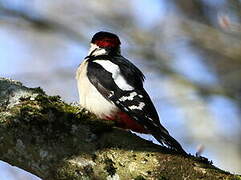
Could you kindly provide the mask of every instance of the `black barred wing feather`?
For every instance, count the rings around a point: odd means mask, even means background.
[[[143,88],[141,89],[137,89],[130,91],[123,92],[119,93],[119,97],[114,96],[110,97],[112,100],[113,101],[117,101],[125,107],[128,108],[126,111],[128,110],[133,115],[138,115],[141,117],[149,119],[151,122],[157,126],[161,126],[158,115],[154,106],[148,95],[144,89]]]
[[[111,99],[121,110],[125,112],[134,119],[140,124],[151,134],[155,137],[157,141],[163,145],[164,144],[168,147],[172,149],[181,153],[186,154],[186,153],[178,142],[172,137],[170,135],[166,129],[161,125],[156,111],[148,95],[145,91],[144,88],[143,90],[129,92],[129,96],[126,94],[119,98],[114,97],[116,96],[112,96]]]

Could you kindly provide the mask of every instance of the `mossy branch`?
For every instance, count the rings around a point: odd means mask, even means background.
[[[187,157],[175,154],[168,150],[150,142],[142,139],[131,133],[114,127],[113,122],[96,119],[94,116],[86,113],[78,107],[67,104],[62,101],[56,96],[52,97],[46,95],[39,87],[35,89],[24,87],[21,83],[7,79],[0,78],[0,159],[12,165],[17,166],[30,172],[46,180],[51,179],[130,179],[236,179],[240,179],[240,176],[236,176],[220,170],[201,158]]]

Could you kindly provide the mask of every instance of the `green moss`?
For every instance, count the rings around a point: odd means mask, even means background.
[[[77,180],[91,180],[95,179],[97,180],[102,179],[106,179],[106,176],[98,172],[94,172],[92,165],[87,165],[81,166],[77,164],[73,164],[69,162],[67,163],[63,163],[61,167],[56,167],[56,169],[58,169],[57,173],[54,174],[56,174],[54,179],[63,180],[68,180],[72,179]]]
[[[39,87],[35,88],[29,88],[29,91],[30,89],[33,93],[40,94],[44,95],[45,93],[43,89]]]
[[[84,177],[82,176],[85,176],[79,167],[72,164],[66,163],[61,167],[57,167],[57,171],[55,175],[54,174],[55,179],[62,180],[67,180],[72,179],[79,180],[83,180]]]
[[[169,179],[163,176],[161,176],[157,178],[159,179],[157,180],[167,180]]]
[[[116,169],[114,165],[116,164],[111,160],[112,159],[106,158],[104,161],[105,164],[104,171],[105,169],[109,176],[110,174],[111,178],[113,176],[117,173],[116,172],[117,167]]]
[[[135,178],[133,179],[136,180],[144,180],[146,179],[142,176],[140,175]]]
[[[241,180],[241,176],[239,175],[234,176],[236,177],[231,177],[230,180]]]
[[[19,112],[19,118],[23,119],[24,120],[29,119],[33,121],[37,121],[41,122],[49,120],[50,122],[54,120],[61,121],[68,120],[65,122],[67,122],[73,118],[75,120],[79,118],[75,114],[79,111],[79,107],[73,107],[61,101],[59,96],[51,96],[49,97],[45,95],[38,95],[33,102],[33,99],[32,101],[26,98],[21,100],[21,103],[12,109],[12,111]]]

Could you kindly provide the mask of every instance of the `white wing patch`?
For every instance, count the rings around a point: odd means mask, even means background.
[[[124,96],[119,99],[119,100],[123,102],[124,101],[129,100],[133,100],[133,98],[138,94],[135,92],[133,92],[128,95],[130,96]]]
[[[115,64],[110,61],[106,60],[96,60],[92,62],[94,62],[100,64],[104,69],[112,74],[112,77],[114,81],[119,88],[123,90],[133,90],[134,88],[127,83],[127,82],[121,74],[120,70],[118,66],[118,65]]]
[[[136,109],[141,110],[142,110],[145,105],[145,103],[141,102],[140,102],[138,106],[134,105],[128,107],[132,110]]]

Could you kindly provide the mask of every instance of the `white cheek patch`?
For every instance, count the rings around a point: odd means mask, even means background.
[[[133,92],[128,95],[130,96],[124,96],[120,98],[120,102],[121,100],[122,102],[128,100],[133,100],[134,98],[137,94],[136,92]]]
[[[91,44],[88,55],[92,54],[90,55],[94,56],[103,55],[107,54],[107,52],[104,48],[100,48],[100,47],[96,45],[91,43]]]
[[[145,105],[145,103],[141,102],[140,102],[138,106],[133,105],[128,107],[132,110],[137,109],[138,110],[142,110]]]
[[[134,88],[127,83],[127,82],[121,74],[120,71],[119,67],[115,64],[110,61],[106,60],[96,60],[92,62],[94,62],[100,64],[104,69],[112,74],[112,77],[117,86],[121,89],[124,90],[128,91],[129,90],[133,90]]]

